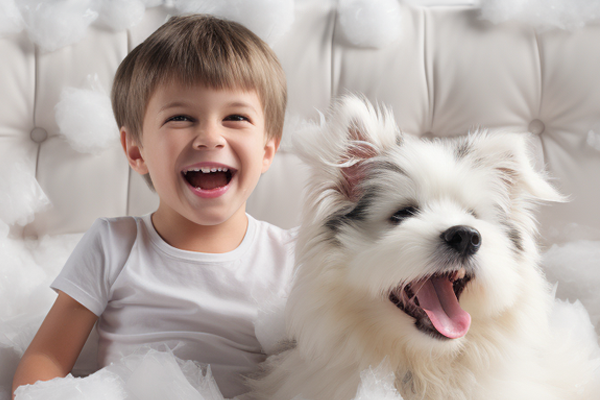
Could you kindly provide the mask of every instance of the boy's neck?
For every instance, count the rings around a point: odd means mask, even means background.
[[[199,225],[183,217],[178,213],[163,209],[159,205],[159,209],[153,214],[151,219],[155,229],[165,242],[174,247],[183,250],[210,253],[225,253],[236,249],[241,243],[246,233],[248,223],[248,219],[245,213],[245,208],[241,207],[237,212],[226,221],[218,225]]]

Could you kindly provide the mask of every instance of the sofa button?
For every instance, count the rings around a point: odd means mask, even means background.
[[[46,140],[48,136],[48,134],[46,130],[42,128],[38,127],[36,127],[30,132],[30,136],[31,140],[37,143],[40,143]]]
[[[543,122],[537,119],[536,119],[532,121],[531,121],[528,127],[529,132],[530,132],[534,134],[539,135],[544,132],[545,128],[545,126]]]

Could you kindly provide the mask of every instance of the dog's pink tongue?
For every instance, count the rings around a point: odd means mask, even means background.
[[[466,334],[469,329],[471,321],[471,316],[460,307],[458,300],[454,292],[452,283],[448,278],[434,277],[425,282],[417,295],[420,306],[427,314],[437,331],[448,338],[454,339],[462,337]]]

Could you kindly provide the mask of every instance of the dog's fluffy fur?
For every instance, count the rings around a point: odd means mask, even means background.
[[[328,118],[297,134],[300,138],[296,146],[301,157],[311,168],[307,199],[297,246],[296,279],[286,307],[286,323],[290,340],[286,349],[266,361],[264,377],[251,382],[255,399],[289,400],[299,395],[309,400],[351,400],[356,394],[361,371],[386,359],[396,376],[395,385],[405,400],[591,400],[593,396],[585,384],[592,378],[593,366],[578,345],[551,331],[548,318],[553,302],[551,290],[540,269],[533,209],[539,201],[563,201],[562,197],[533,167],[528,155],[526,135],[477,132],[458,139],[424,141],[400,133],[389,110],[376,109],[363,99],[348,95],[334,105]],[[464,313],[452,311],[460,321],[449,328],[434,324],[415,300],[420,286],[433,276],[453,289],[461,308],[470,314],[471,325]],[[456,226],[478,233],[468,237],[467,249],[456,245],[463,237],[447,231]]]

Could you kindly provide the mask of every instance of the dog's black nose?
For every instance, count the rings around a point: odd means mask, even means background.
[[[468,226],[459,225],[450,228],[441,234],[441,238],[452,248],[462,255],[467,256],[475,254],[481,246],[481,234],[475,229]]]

